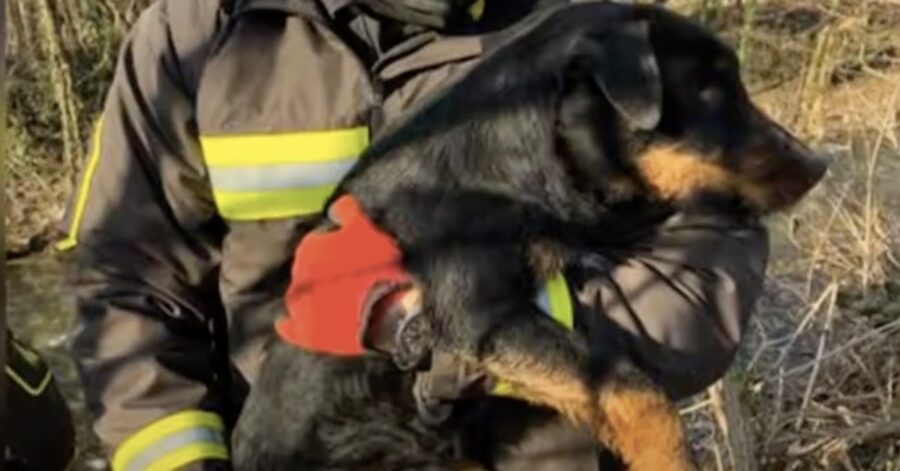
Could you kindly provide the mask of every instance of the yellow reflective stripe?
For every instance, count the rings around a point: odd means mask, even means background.
[[[35,397],[42,395],[48,386],[52,378],[52,373],[50,369],[41,364],[41,360],[38,354],[34,351],[22,345],[14,338],[10,338],[9,340],[14,348],[26,363],[32,367],[37,368],[45,367],[44,376],[38,381],[37,385],[32,385],[8,364],[5,367],[5,371],[8,377],[24,391],[28,394]]]
[[[574,311],[572,303],[572,297],[565,278],[560,271],[546,281],[544,288],[549,298],[550,310],[549,315],[556,321],[571,331],[574,327]],[[512,396],[515,391],[514,385],[502,380],[496,383],[492,389],[491,394],[497,396]]]
[[[357,156],[369,145],[369,132],[367,126],[354,128],[307,132],[248,135],[201,136],[200,140],[206,164],[212,167],[229,167],[274,165],[319,162],[327,162]]]
[[[14,339],[12,338],[11,343],[15,350],[21,355],[24,360],[32,366],[40,366],[41,361],[39,356],[36,352],[29,349],[22,345]]]
[[[498,396],[512,396],[515,390],[513,386],[509,383],[505,381],[498,381],[495,385],[491,392],[491,395]]]
[[[23,390],[30,395],[34,397],[40,396],[47,388],[52,378],[51,370],[47,369],[44,376],[37,386],[32,386],[13,369],[9,365],[5,365],[5,371],[7,376]]]
[[[485,0],[476,0],[470,7],[468,11],[471,16],[474,20],[479,20],[483,15],[485,7]]]
[[[283,218],[312,214],[320,211],[342,177],[369,144],[369,132],[367,126],[343,129],[290,133],[206,136],[200,138],[206,165],[209,166],[214,199],[220,214],[225,220],[238,221]]]
[[[113,471],[126,471],[129,462],[143,452],[151,448],[155,444],[174,434],[188,429],[204,427],[219,431],[224,433],[224,425],[221,418],[213,413],[194,410],[189,410],[167,416],[148,425],[133,435],[120,446],[115,453],[113,460]],[[193,447],[204,443],[188,444],[184,448]]]
[[[315,213],[321,211],[325,201],[334,191],[337,185],[324,185],[314,187],[284,190],[260,191],[218,191],[214,190],[213,194],[220,214],[225,220],[240,221],[249,221],[263,219],[275,219]]]
[[[570,330],[574,328],[574,315],[571,295],[566,281],[562,273],[557,273],[546,282],[545,288],[549,296],[550,302],[550,314],[555,320]]]
[[[188,445],[174,452],[168,454],[155,461],[146,468],[146,471],[171,471],[176,470],[188,464],[205,459],[216,459],[227,460],[229,457],[227,448],[222,444],[200,443]]]
[[[94,133],[92,137],[91,151],[79,193],[78,194],[72,220],[68,232],[68,236],[63,240],[58,242],[55,246],[57,250],[64,251],[74,248],[77,244],[78,233],[86,204],[93,177],[99,161],[103,123],[103,116],[101,115],[98,119],[94,127]]]

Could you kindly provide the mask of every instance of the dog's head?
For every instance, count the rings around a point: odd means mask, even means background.
[[[827,167],[811,150],[753,105],[741,80],[738,61],[734,51],[704,28],[685,18],[656,7],[637,7],[624,19],[611,25],[600,34],[574,45],[577,75],[589,78],[570,86],[559,110],[564,139],[579,168],[590,168],[599,155],[623,155],[620,165],[658,197],[672,201],[687,201],[706,195],[736,197],[751,209],[763,213],[784,209],[799,201],[823,176]],[[565,129],[566,122],[581,123],[585,113],[616,115],[618,149],[608,150],[609,130]],[[578,56],[589,58],[593,63],[579,63]]]

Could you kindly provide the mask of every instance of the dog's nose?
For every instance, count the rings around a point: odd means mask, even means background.
[[[828,168],[827,160],[811,153],[793,154],[782,160],[783,164],[777,172],[773,184],[775,198],[772,202],[772,209],[779,210],[793,205],[815,187],[824,176]]]
[[[808,183],[812,186],[819,182],[823,178],[829,167],[831,159],[818,154],[816,155],[808,156],[803,159],[803,163],[804,169],[803,173],[806,177]]]

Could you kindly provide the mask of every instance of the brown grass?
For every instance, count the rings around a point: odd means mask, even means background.
[[[745,75],[760,106],[834,161],[827,179],[791,214],[771,220],[773,251],[766,291],[750,327],[751,334],[730,374],[707,393],[685,405],[682,412],[689,420],[696,450],[707,470],[792,469],[900,470],[900,291],[898,253],[900,244],[900,120],[900,2],[851,0],[801,1],[754,1],[753,23],[747,26],[739,6],[719,6],[709,21],[745,51]],[[670,2],[681,8],[694,8],[697,2]]]
[[[119,41],[137,13],[150,0],[10,0],[5,2],[8,31],[7,86],[8,106],[6,152],[7,184],[5,190],[7,209],[5,216],[7,254],[26,254],[44,247],[52,236],[84,157],[85,144],[92,121],[97,115],[110,79]]]

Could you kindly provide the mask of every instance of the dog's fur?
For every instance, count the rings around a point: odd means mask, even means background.
[[[530,302],[538,285],[552,270],[572,262],[578,253],[596,251],[649,228],[674,211],[724,211],[755,216],[786,208],[803,196],[825,171],[806,148],[752,106],[741,82],[734,53],[703,28],[660,8],[588,3],[540,12],[506,32],[498,48],[455,84],[420,107],[373,144],[343,182],[337,194],[353,193],[376,223],[399,241],[407,268],[423,289],[425,311],[435,335],[432,348],[450,353],[511,384],[523,414],[535,406],[546,406],[589,428],[598,441],[618,452],[631,469],[649,471],[691,468],[677,411],[656,385],[630,365],[614,341],[589,343],[582,332],[569,332],[544,315]],[[465,432],[454,418],[438,428],[426,425],[417,415],[411,393],[413,373],[399,370],[388,357],[332,358],[277,344],[263,368],[235,433],[235,463],[238,470],[337,469],[452,469],[453,438]]]

